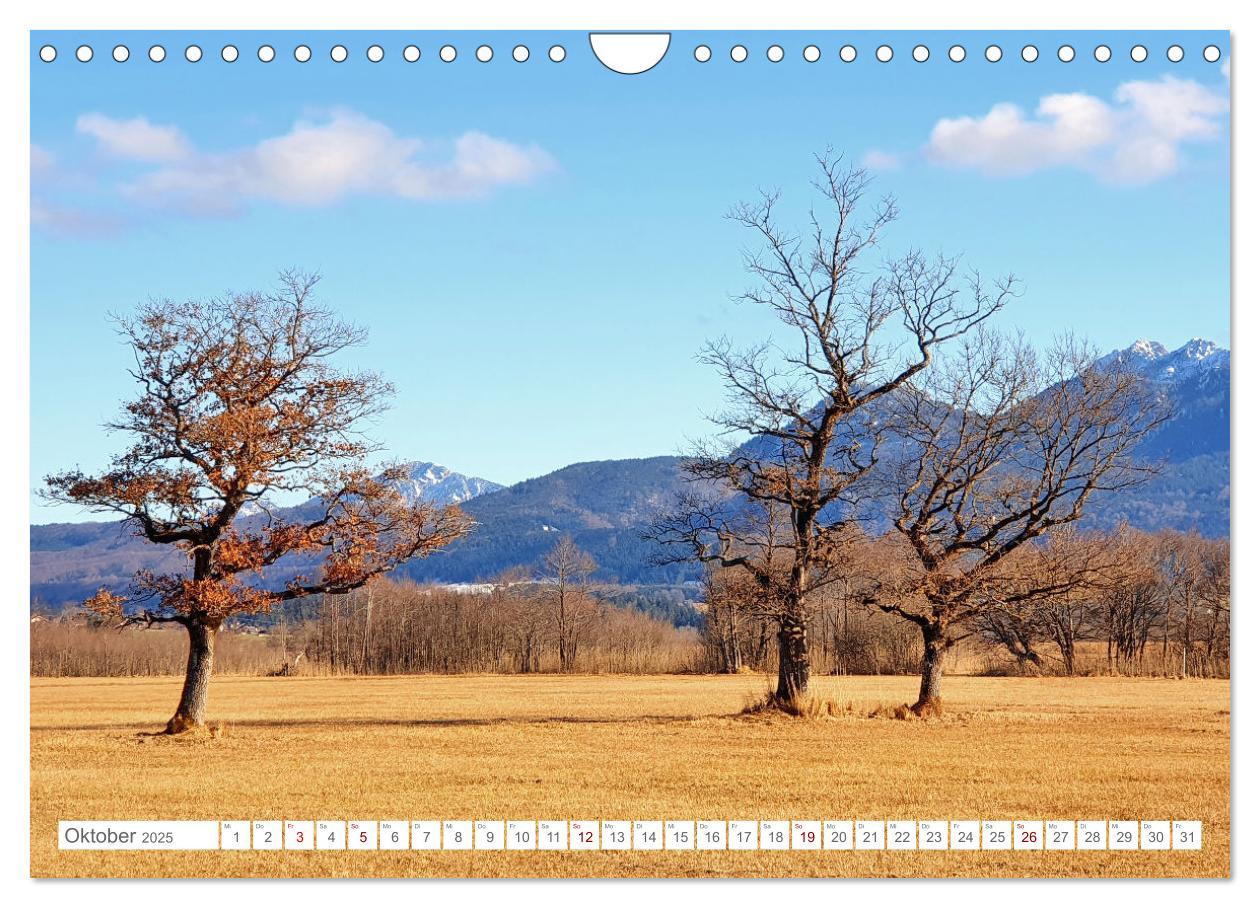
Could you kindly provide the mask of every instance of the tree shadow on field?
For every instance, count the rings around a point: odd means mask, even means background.
[[[578,725],[687,724],[706,719],[731,719],[733,714],[716,713],[700,715],[629,715],[617,717],[539,716],[472,718],[417,718],[341,717],[326,719],[287,718],[283,719],[237,719],[222,717],[222,723],[232,730],[337,727],[451,728],[470,727]],[[158,734],[148,730],[136,731],[137,722],[48,725],[31,725],[31,732],[113,731],[135,731],[137,736],[150,737]]]

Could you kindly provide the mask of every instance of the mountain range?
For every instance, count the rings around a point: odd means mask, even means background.
[[[478,524],[469,536],[439,554],[403,565],[397,573],[419,581],[466,582],[490,578],[514,566],[537,566],[560,533],[568,533],[597,560],[601,580],[631,584],[674,584],[696,577],[694,567],[654,565],[655,545],[640,538],[644,527],[685,488],[678,456],[579,463],[507,487],[427,462],[413,462],[398,490],[410,499],[460,504]],[[1102,358],[1101,364],[1118,362],[1142,372],[1155,384],[1174,416],[1141,444],[1140,457],[1164,465],[1159,475],[1145,486],[1098,499],[1087,523],[1098,528],[1126,522],[1143,529],[1195,529],[1211,537],[1229,535],[1230,353],[1212,343],[1195,339],[1173,351],[1145,339]],[[115,521],[37,525],[31,527],[31,603],[54,607],[81,600],[103,585],[121,590],[138,567],[177,571],[183,562],[177,554],[136,539]]]

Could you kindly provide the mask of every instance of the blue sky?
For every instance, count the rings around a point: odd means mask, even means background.
[[[678,452],[721,401],[717,379],[694,358],[705,339],[723,334],[752,343],[774,331],[769,315],[728,302],[747,285],[739,257],[745,237],[721,215],[760,188],[783,187],[785,217],[803,214],[814,152],[829,145],[873,166],[876,192],[896,195],[903,215],[885,239],[889,255],[913,245],[958,254],[986,274],[1017,273],[1026,291],[1002,318],[1040,344],[1071,328],[1106,351],[1146,336],[1175,347],[1194,335],[1229,344],[1228,35],[1177,32],[1186,59],[1168,62],[1169,33],[675,33],[666,59],[642,76],[616,76],[595,60],[582,33],[35,33],[32,38],[31,485],[50,470],[99,467],[122,442],[97,428],[130,393],[127,358],[105,317],[151,297],[194,297],[269,286],[281,267],[319,270],[323,300],[371,333],[353,361],[382,371],[399,389],[395,405],[373,430],[395,458],[432,460],[506,484],[580,461]],[[34,502],[34,522],[81,519],[81,513]],[[1054,51],[1065,42],[1077,48],[1075,62],[1060,63]],[[338,42],[350,49],[347,62],[332,63],[327,50]],[[263,64],[254,54],[262,43],[276,47],[276,60]],[[437,49],[448,42],[459,50],[453,63],[440,62]],[[91,63],[73,59],[82,42],[96,48]],[[206,50],[195,65],[182,56],[188,43]],[[895,49],[891,64],[873,58],[882,42]],[[714,49],[707,64],[691,58],[698,43]],[[230,65],[217,52],[227,42],[241,49]],[[35,56],[44,43],[59,49],[52,64]],[[1037,63],[1019,59],[1025,43],[1039,46]],[[749,47],[747,62],[730,62],[733,44]],[[168,49],[164,63],[146,59],[153,43]],[[563,63],[546,58],[553,43],[568,47]],[[1151,49],[1145,63],[1129,59],[1134,43]],[[910,59],[918,42],[932,50],[925,64]],[[109,58],[120,42],[132,50],[125,64]],[[946,58],[953,43],[968,49],[962,64]],[[517,42],[531,47],[525,64],[510,57]],[[800,49],[819,45],[822,60],[806,63]],[[313,48],[311,62],[293,61],[299,43]],[[419,63],[402,59],[407,43],[422,48]],[[495,49],[488,64],[474,59],[479,43]],[[765,59],[771,43],[786,49],[780,64]],[[983,59],[988,44],[1004,48],[1000,63]],[[1099,43],[1113,48],[1109,63],[1092,59]],[[386,50],[379,64],[364,57],[373,42]],[[858,48],[856,62],[838,59],[843,44]],[[1210,43],[1223,52],[1212,64],[1201,53]]]

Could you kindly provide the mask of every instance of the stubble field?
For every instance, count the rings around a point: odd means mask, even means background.
[[[178,696],[179,679],[31,679],[31,871],[34,876],[175,877],[756,876],[1225,876],[1229,874],[1229,682],[1107,678],[1073,679],[946,678],[947,717],[927,722],[865,717],[875,707],[913,700],[917,678],[819,678],[817,691],[853,708],[845,717],[812,720],[736,715],[766,685],[763,677],[422,676],[379,678],[218,678],[211,687],[211,713],[226,726],[220,737],[155,737]],[[1202,819],[1205,847],[1199,852],[59,852],[56,845],[59,819]]]

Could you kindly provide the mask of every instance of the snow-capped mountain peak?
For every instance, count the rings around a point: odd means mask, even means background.
[[[1195,361],[1203,361],[1220,353],[1221,349],[1214,342],[1200,338],[1193,338],[1186,344],[1173,353],[1179,359],[1187,359]]]
[[[457,473],[442,465],[430,462],[416,461],[405,465],[407,469],[407,477],[396,484],[399,492],[409,501],[421,500],[437,504],[458,504],[483,494],[501,489],[502,485],[477,477],[472,477]]]
[[[1154,360],[1167,355],[1168,351],[1161,343],[1145,339],[1140,339],[1130,346],[1124,353],[1133,358],[1137,359]]]
[[[1136,369],[1156,381],[1165,382],[1179,381],[1196,376],[1208,377],[1221,369],[1229,370],[1229,350],[1203,338],[1194,338],[1170,353],[1164,345],[1154,341],[1140,340],[1124,350],[1116,350],[1100,359],[1098,364],[1104,367],[1117,364]]]

